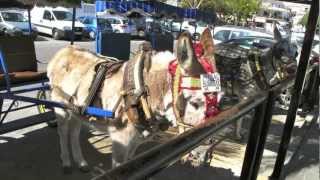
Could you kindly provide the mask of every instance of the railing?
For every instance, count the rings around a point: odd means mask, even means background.
[[[139,155],[133,159],[118,167],[110,170],[94,178],[96,180],[133,180],[144,179],[151,176],[160,170],[178,161],[181,157],[189,152],[215,133],[234,122],[253,109],[255,109],[255,115],[252,123],[250,129],[249,137],[241,173],[240,180],[256,180],[261,161],[268,131],[270,126],[275,99],[281,92],[294,84],[294,90],[287,117],[277,158],[277,162],[274,169],[271,179],[279,179],[281,176],[281,171],[291,135],[301,94],[306,73],[308,73],[307,67],[313,39],[315,31],[319,10],[319,0],[313,0],[310,12],[307,29],[297,72],[296,79],[289,79],[274,87],[268,91],[262,92],[247,100],[242,102],[223,112],[217,116],[208,120],[208,123],[190,130],[165,143],[151,149]],[[311,81],[318,83],[314,87],[319,88],[319,72],[317,65],[309,68],[309,71],[313,70],[317,72],[312,73]],[[318,90],[312,90],[313,94],[308,94],[312,96]]]
[[[284,90],[293,85],[293,79],[289,79],[273,88],[269,91],[259,93],[247,100],[242,102],[223,112],[217,116],[208,120],[208,123],[190,130],[163,144],[160,145],[138,156],[119,167],[113,169],[95,178],[97,180],[139,180],[151,176],[160,170],[177,161],[183,156],[199,145],[204,141],[209,138],[215,133],[238,120],[241,117],[253,109],[255,109],[255,116],[250,128],[250,133],[241,175],[241,179],[255,179],[256,175],[261,159],[264,145],[271,120],[273,107],[276,97]],[[317,70],[314,67],[313,70]],[[317,78],[315,76],[311,78]]]

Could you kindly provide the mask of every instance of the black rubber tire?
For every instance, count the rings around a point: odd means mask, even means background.
[[[91,40],[95,40],[96,39],[96,35],[94,31],[90,31],[89,34],[90,41]]]
[[[58,31],[55,29],[53,29],[52,32],[52,38],[55,40],[60,40],[61,38]]]
[[[145,31],[141,30],[138,31],[138,36],[140,37],[144,37],[145,35]]]

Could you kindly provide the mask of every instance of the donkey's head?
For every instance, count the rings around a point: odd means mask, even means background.
[[[289,38],[283,38],[277,27],[278,26],[274,26],[274,38],[276,41],[273,48],[273,54],[277,60],[281,60],[282,63],[289,63],[294,62],[297,55],[297,47],[295,44],[291,43]]]
[[[280,77],[279,81],[280,80],[284,79],[290,76],[296,72],[297,63],[296,60],[297,55],[298,55],[297,51],[297,47],[295,44],[291,43],[289,38],[283,38],[280,33],[277,27],[278,26],[274,26],[274,38],[276,41],[272,49],[272,62],[274,70],[278,73],[278,77]]]
[[[202,66],[199,62],[194,51],[193,46],[191,34],[189,32],[185,31],[179,36],[177,44],[177,58],[180,69],[183,75],[193,76],[198,75],[199,75],[205,72]]]
[[[215,64],[213,54],[213,40],[209,29],[206,29],[203,33],[200,38],[199,46],[194,46],[191,36],[188,32],[184,32],[180,35],[178,39],[176,52],[177,60],[177,68],[174,75],[171,91],[168,96],[171,101],[166,103],[168,105],[172,104],[173,108],[179,111],[180,120],[188,124],[192,125],[196,125],[202,122],[206,115],[206,98],[204,93],[201,89],[200,84],[200,75],[206,73],[204,66],[199,62],[205,60],[209,66],[215,67]],[[169,119],[175,119],[173,115],[171,114]],[[209,93],[208,96],[215,96],[214,94]],[[179,80],[176,79],[180,72]],[[194,48],[198,48],[196,52]],[[175,116],[177,113],[175,111]]]

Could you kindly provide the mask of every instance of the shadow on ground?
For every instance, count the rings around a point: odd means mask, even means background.
[[[46,127],[26,134],[21,138],[17,139],[2,137],[0,139],[8,142],[0,144],[0,172],[1,180],[88,180],[93,176],[92,172],[84,174],[80,172],[77,168],[73,168],[73,173],[68,175],[63,174],[62,172],[59,154],[59,144],[56,128],[52,128]],[[81,135],[82,142],[81,143],[83,153],[88,162],[91,167],[98,166],[104,169],[110,168],[111,164],[110,154],[102,154],[93,148],[91,144],[88,143],[87,139],[92,136],[88,131],[84,129]]]
[[[8,141],[0,145],[0,174],[1,180],[88,180],[97,175],[92,172],[84,174],[80,172],[75,167],[72,174],[66,175],[62,173],[59,152],[58,136],[55,128],[46,127],[24,134],[24,137],[17,139],[0,136],[0,141]],[[291,154],[295,152],[301,140],[301,136],[306,133],[309,135],[306,139],[296,158],[289,162],[285,169],[285,174],[291,174],[316,163],[319,163],[319,129],[317,124],[310,128],[310,131],[306,132],[307,124],[301,128],[295,127],[293,131],[293,140],[289,148]],[[230,169],[226,169],[213,167],[193,167],[187,164],[175,164],[150,178],[150,180],[174,180],[178,179],[189,180],[210,180],[208,179],[231,180],[238,179]],[[107,171],[111,166],[111,158],[110,154],[103,154],[97,151],[87,140],[93,136],[85,127],[81,134],[81,144],[84,155],[91,167],[99,167]],[[266,149],[277,152],[281,133],[282,133],[283,124],[279,123],[273,123],[270,128]],[[251,121],[245,122],[245,129],[247,132]],[[274,160],[270,158],[270,167],[273,167]],[[268,160],[268,157],[264,157],[265,161]],[[247,143],[247,136],[244,142]]]
[[[193,167],[190,165],[185,164],[185,165],[180,164],[176,164],[168,168],[161,172],[160,172],[149,179],[150,180],[179,180],[177,179],[184,180],[210,180],[214,179],[221,180],[235,180],[240,178],[235,176],[234,175],[230,169],[217,168],[213,167]]]

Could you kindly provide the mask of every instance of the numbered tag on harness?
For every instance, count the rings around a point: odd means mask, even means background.
[[[213,73],[211,74],[203,74],[200,76],[201,80],[201,90],[206,93],[209,92],[219,92],[221,91],[220,74],[218,73]]]

